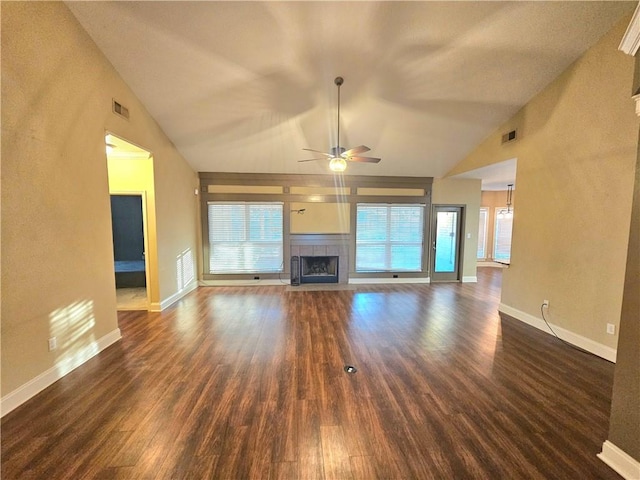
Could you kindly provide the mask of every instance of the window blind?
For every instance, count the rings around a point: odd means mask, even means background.
[[[496,260],[510,260],[511,241],[512,235],[513,212],[508,213],[496,213],[494,244],[494,251],[493,258]]]
[[[479,212],[479,225],[478,240],[477,259],[482,260],[487,259],[486,250],[487,237],[488,219],[488,208],[482,207]]]
[[[422,268],[424,205],[372,204],[358,204],[356,218],[356,272],[405,271],[420,272]]]
[[[283,268],[283,206],[282,202],[258,203],[243,202],[237,203],[221,203],[213,202],[208,204],[209,250],[209,273],[218,274],[282,272]]]

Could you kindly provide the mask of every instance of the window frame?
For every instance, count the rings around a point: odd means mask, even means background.
[[[489,222],[489,207],[480,207],[478,236],[478,247],[476,252],[476,256],[477,260],[483,261],[487,259],[487,250]],[[481,244],[482,246],[482,256],[479,255]],[[482,214],[484,211],[484,222],[482,222]]]
[[[247,275],[270,274],[281,274],[284,270],[285,247],[284,240],[284,202],[278,201],[208,201],[207,206],[207,235],[208,239],[207,260],[205,264],[208,268],[208,275]],[[273,266],[266,268],[248,268],[226,269],[222,266],[218,269],[213,267],[215,256],[216,243],[226,249],[241,248],[242,258],[249,257],[247,253],[258,246],[262,247],[270,245],[279,249],[278,267]],[[244,207],[242,233],[242,240],[235,239],[216,242],[212,242],[210,207],[217,206],[239,206]],[[252,232],[251,206],[280,206],[280,219],[279,240],[256,239]],[[247,259],[243,263],[247,263]]]
[[[494,225],[493,234],[494,232],[492,259],[498,262],[510,262],[511,256],[511,250],[513,230],[513,224],[514,212],[513,208],[510,208],[510,213],[505,213],[505,208],[496,208],[495,211],[494,221]],[[498,250],[499,234],[500,221],[506,217],[500,217],[500,215],[508,215],[511,220],[511,226],[508,239],[509,247],[508,257],[498,257],[499,249]]]
[[[356,274],[387,273],[423,273],[425,270],[425,217],[427,213],[425,204],[403,203],[365,203],[361,202],[356,204],[355,215],[355,236],[354,269]],[[393,233],[393,211],[396,209],[404,209],[414,207],[419,208],[420,214],[419,221],[414,224],[419,226],[421,238],[419,242],[395,239]],[[359,237],[362,226],[360,229],[358,219],[361,208],[385,208],[386,219],[385,224],[385,240],[368,240],[360,241]],[[417,261],[418,268],[398,268],[396,263],[394,266],[394,258],[393,251],[399,246],[409,246],[418,247],[419,257]],[[358,263],[360,249],[366,246],[382,246],[384,249],[384,256],[383,267],[362,266]]]

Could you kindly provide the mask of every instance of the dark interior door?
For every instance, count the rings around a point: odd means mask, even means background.
[[[111,202],[112,221],[113,231],[114,257],[115,261],[137,261],[144,260],[144,237],[142,207],[142,197],[139,195],[111,195]]]
[[[116,288],[131,288],[146,287],[146,271],[144,241],[144,229],[142,203],[142,195],[111,195],[111,203],[114,255],[114,263]]]

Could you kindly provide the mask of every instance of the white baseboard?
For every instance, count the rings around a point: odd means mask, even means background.
[[[462,279],[462,283],[477,283],[478,279],[477,280],[477,276],[463,276]]]
[[[200,280],[199,285],[204,287],[211,286],[255,286],[262,285],[266,286],[285,285],[290,285],[290,280],[291,279],[287,278],[282,280],[278,279],[240,280]]]
[[[72,359],[64,359],[52,367],[11,392],[5,396],[0,401],[0,417],[2,417],[27,401],[55,382],[69,373],[120,339],[121,335],[120,329],[117,328],[96,341],[91,343],[80,351],[76,353]]]
[[[408,277],[402,278],[350,278],[348,281],[349,284],[419,284],[426,284],[430,283],[430,277],[416,277],[412,278]]]
[[[607,439],[603,444],[602,452],[596,456],[619,474],[626,480],[636,480],[640,479],[640,462],[629,455]]]
[[[592,340],[553,324],[549,323],[558,336],[565,341],[607,360],[614,363],[616,362],[617,350]],[[551,335],[554,335],[549,329],[544,320],[504,304],[500,302],[498,310],[514,318],[541,330]]]
[[[181,290],[172,295],[159,303],[155,302],[151,303],[149,309],[150,311],[157,312],[162,311],[170,306],[176,302],[189,293],[195,290],[198,286],[198,282],[194,280],[194,281]]]
[[[199,283],[200,286],[242,286],[272,285],[290,285],[290,279],[283,280],[277,279],[263,279],[259,280],[201,280]],[[416,278],[406,277],[404,278],[351,278],[348,280],[348,284],[395,284],[430,283],[430,277],[422,277]]]

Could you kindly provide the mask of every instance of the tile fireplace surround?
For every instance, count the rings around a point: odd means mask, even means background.
[[[348,284],[349,260],[349,235],[337,234],[290,234],[290,256],[338,256],[338,284]]]

